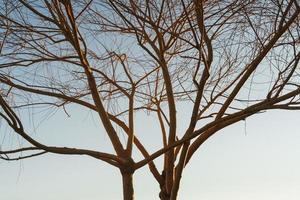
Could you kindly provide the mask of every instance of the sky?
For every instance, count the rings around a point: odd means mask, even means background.
[[[244,121],[229,127],[219,132],[203,144],[184,171],[179,194],[179,200],[264,200],[268,199],[277,200],[298,200],[300,195],[300,156],[299,111],[271,111],[253,116]],[[118,170],[98,160],[82,156],[65,156],[49,154],[17,162],[0,161],[0,200],[7,200],[54,200],[63,200],[67,199],[78,200],[95,200],[99,199],[114,200],[122,200],[122,191],[121,178]],[[48,144],[69,145],[80,145],[97,149],[108,149],[109,145],[103,131],[92,118],[89,113],[83,114],[81,110],[73,109],[70,118],[66,118],[64,114],[59,111],[52,117],[43,121],[33,135]],[[149,172],[147,166],[137,171],[134,176],[135,195],[136,199],[151,200],[158,199],[159,187]],[[156,128],[151,129],[151,117],[138,120],[139,125],[145,127],[145,134],[150,145],[156,143],[150,139]],[[1,141],[6,133],[8,138],[8,133],[1,132],[0,137]],[[4,139],[11,142],[15,139]],[[154,151],[156,146],[152,145]]]
[[[298,200],[300,196],[300,139],[299,126],[300,122],[299,111],[284,111],[271,111],[250,117],[246,120],[226,128],[210,138],[201,146],[184,171],[178,200]],[[75,200],[118,200],[122,199],[122,190],[121,177],[118,169],[96,159],[84,156],[66,156],[50,154],[19,161],[9,162],[0,160],[0,200],[64,200],[68,199]],[[113,151],[103,128],[97,121],[98,117],[77,107],[67,107],[70,118],[61,110],[57,112],[51,117],[47,112],[38,114],[33,120],[30,113],[24,118],[26,128],[34,138],[48,145],[52,145],[85,148],[103,151]],[[137,200],[153,200],[158,199],[159,187],[146,166],[134,173],[135,196]],[[153,122],[154,118],[150,116],[137,116],[137,130],[151,153],[160,148],[161,140],[157,141],[160,133],[157,126]],[[3,149],[22,142],[5,128],[4,121],[0,121],[0,144]],[[183,106],[179,110],[183,113],[191,108]],[[177,121],[181,123],[188,120],[188,115]],[[179,132],[182,133],[186,124],[180,124]],[[161,159],[154,160],[157,164],[161,163]],[[125,136],[121,136],[122,142],[126,141]],[[141,158],[136,155],[136,162]],[[91,38],[89,42],[96,42]],[[108,44],[112,40],[107,40]],[[130,38],[127,42],[131,42]]]

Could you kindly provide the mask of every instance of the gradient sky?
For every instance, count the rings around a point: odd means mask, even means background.
[[[280,111],[271,111],[250,117],[246,120],[226,128],[213,136],[201,146],[184,171],[179,194],[179,200],[300,200],[300,134],[299,130],[300,120],[300,111]],[[84,156],[65,156],[53,154],[48,154],[20,161],[9,162],[0,160],[0,200],[122,200],[122,190],[121,177],[118,169],[98,160]],[[47,112],[38,114],[33,119],[31,113],[21,118],[25,120],[24,125],[34,138],[48,145],[52,145],[85,148],[111,152],[112,148],[104,131],[97,121],[98,117],[83,109],[76,107],[66,107],[72,117],[67,117],[63,111],[57,111],[51,118]],[[159,187],[146,166],[134,174],[135,200],[158,200]],[[159,129],[153,122],[154,117],[141,115],[136,117],[139,136],[147,145],[148,152],[154,152],[160,148],[161,140],[157,140],[160,134]],[[5,122],[0,120],[0,147],[6,150],[22,142],[6,128]],[[188,121],[189,114],[179,119],[179,132],[182,133],[186,124],[181,122]],[[179,110],[183,113],[192,109],[183,105]],[[159,164],[162,158],[154,161]],[[121,135],[123,143],[126,137]],[[136,162],[140,159],[137,155]],[[27,146],[25,142],[22,146]]]
[[[300,196],[300,137],[299,128],[300,120],[298,111],[271,111],[248,118],[246,122],[239,123],[221,131],[204,143],[184,172],[179,196],[179,200],[265,200],[269,199],[276,200],[298,200]],[[117,169],[97,160],[88,157],[76,156],[64,156],[49,154],[17,162],[10,162],[0,161],[0,200],[64,200],[68,199],[77,200],[95,200],[99,199],[114,200],[122,200],[122,193],[121,178]],[[74,109],[71,113],[71,117],[66,119],[62,112],[58,111],[55,116],[42,122],[34,135],[35,138],[39,138],[48,144],[67,145],[78,145],[98,149],[109,149],[108,141],[102,130],[88,113],[83,114],[81,110]],[[134,176],[135,184],[136,199],[150,200],[158,199],[159,188],[146,167],[136,172]],[[151,148],[156,149],[155,142],[150,135],[157,130],[148,128],[152,126],[151,117],[138,120],[138,125],[146,128],[144,133]],[[0,137],[2,143],[15,143],[14,138],[9,136],[2,126]]]

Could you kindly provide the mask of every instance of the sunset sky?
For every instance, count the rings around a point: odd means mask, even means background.
[[[269,1],[203,1],[199,0],[163,1],[131,1],[121,0],[97,1],[89,0],[75,1],[61,0],[43,1],[8,0],[0,2],[0,200],[159,200],[159,192],[162,199],[191,200],[300,200],[300,90],[300,5],[297,0]],[[132,187],[132,174],[135,182]]]
[[[299,126],[300,120],[299,116],[300,112],[274,111],[254,116],[243,122],[227,128],[209,139],[200,149],[184,173],[178,199],[187,200],[264,200],[268,199],[277,200],[298,200],[300,195],[300,139]],[[122,199],[122,193],[121,178],[117,169],[95,159],[77,156],[64,156],[49,154],[19,162],[0,162],[0,192],[2,200],[41,200],[65,199],[82,200],[93,200],[100,199],[117,200]],[[40,132],[35,137],[48,138],[48,143],[54,142],[64,144],[80,143],[95,149],[104,144],[106,140],[103,133],[99,134],[99,128],[86,116],[80,115],[75,110],[73,115],[65,121],[60,120],[64,113],[58,112],[56,116],[41,124],[39,128]],[[159,188],[146,167],[134,173],[136,199],[150,200],[158,199]],[[147,126],[151,124],[146,117],[140,125]],[[89,137],[82,137],[79,132],[89,132]],[[55,126],[48,126],[56,122]],[[151,132],[151,129],[147,128],[147,132]],[[148,143],[153,143],[150,138]],[[90,127],[86,131],[84,127]]]

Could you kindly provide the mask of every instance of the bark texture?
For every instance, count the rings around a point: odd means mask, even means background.
[[[131,173],[122,173],[123,189],[123,199],[126,200],[134,200],[134,196],[133,179],[133,174]]]

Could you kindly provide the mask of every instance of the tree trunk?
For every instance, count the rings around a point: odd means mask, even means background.
[[[160,200],[170,200],[170,197],[160,197]]]
[[[133,174],[131,173],[122,173],[123,189],[123,199],[126,200],[134,200],[134,196],[133,179]]]
[[[160,192],[159,194],[160,200],[170,200],[170,194],[167,192],[165,184],[165,180],[164,179],[160,186]],[[162,174],[163,178],[165,178],[164,173],[165,175],[164,171]]]
[[[165,190],[166,189],[161,189],[160,193],[159,194],[160,200],[170,200],[170,195],[167,194]]]
[[[185,143],[184,144],[181,153],[180,158],[175,171],[176,173],[174,183],[172,187],[170,198],[170,200],[177,200],[178,193],[181,179],[184,167],[186,163],[186,157],[187,153],[190,143],[191,142],[187,142]]]
[[[159,195],[160,199],[161,200],[170,200],[170,195],[165,194],[162,192],[161,191]]]

